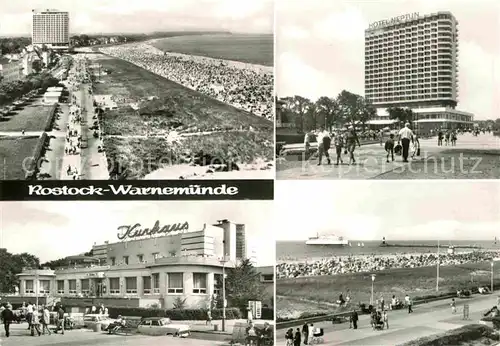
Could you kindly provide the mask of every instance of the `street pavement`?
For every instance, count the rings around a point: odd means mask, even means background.
[[[65,335],[57,334],[37,336],[32,337],[27,329],[27,323],[15,324],[11,326],[11,336],[6,339],[2,325],[0,335],[0,346],[42,346],[57,345],[61,346],[70,345],[74,346],[93,345],[118,346],[161,346],[165,345],[180,346],[188,346],[227,345],[227,342],[212,340],[202,333],[193,333],[189,338],[175,338],[172,336],[147,336],[138,334],[125,336],[126,335],[110,335],[106,333],[98,333],[84,329],[80,330],[66,331]]]
[[[437,138],[425,139],[420,139],[421,147],[421,156],[410,159],[410,163],[403,163],[401,156],[395,156],[395,161],[386,162],[386,155],[383,145],[377,144],[368,144],[356,148],[355,153],[356,164],[348,165],[348,155],[343,155],[344,164],[338,165],[327,165],[324,159],[322,166],[317,166],[317,158],[302,162],[293,160],[293,156],[288,158],[282,157],[277,159],[277,179],[312,179],[316,180],[323,179],[410,179],[443,178],[491,179],[500,177],[500,138],[487,133],[476,137],[470,134],[459,135],[456,147],[437,145]],[[329,153],[333,164],[336,160],[335,149],[331,149]]]
[[[389,329],[374,331],[370,325],[369,315],[361,315],[357,330],[349,329],[349,323],[335,324],[328,322],[316,323],[314,327],[324,328],[324,346],[384,345],[389,346],[401,344],[422,337],[444,332],[461,327],[465,325],[478,323],[483,314],[497,303],[495,295],[478,296],[466,299],[457,299],[457,313],[453,314],[450,306],[451,300],[443,300],[415,306],[413,313],[409,314],[406,310],[389,311]],[[277,346],[285,346],[285,330],[277,330]],[[463,320],[463,309],[465,304],[469,304],[469,320]],[[298,327],[302,330],[302,326],[294,326],[294,330]]]

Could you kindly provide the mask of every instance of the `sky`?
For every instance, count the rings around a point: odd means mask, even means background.
[[[496,0],[396,0],[361,1],[285,0],[276,0],[276,25],[277,93],[279,97],[299,95],[315,100],[322,96],[335,97],[344,89],[364,96],[364,31],[371,23],[409,13],[418,12],[422,14],[434,13],[438,11],[451,11],[459,23],[459,97],[457,109],[474,113],[476,120],[494,119],[499,118],[500,104],[500,17],[500,2]]]
[[[102,244],[106,241],[117,242],[118,226],[140,224],[145,227],[152,227],[156,220],[160,220],[160,226],[188,221],[191,230],[201,230],[204,224],[213,224],[222,219],[227,219],[235,223],[244,223],[249,250],[254,249],[258,266],[275,265],[275,242],[268,237],[273,230],[273,213],[271,201],[164,201],[161,202],[0,202],[0,248],[5,248],[12,253],[28,252],[38,256],[42,262],[53,260],[90,251],[94,243]]]
[[[496,236],[500,239],[500,185],[495,181],[458,181],[392,181],[384,182],[344,181],[340,182],[322,181],[280,181],[275,187],[275,221],[278,226],[275,237],[278,240],[304,240],[311,236],[333,234],[355,240],[382,240],[383,236],[390,240],[492,240]]]
[[[68,0],[23,0],[21,1],[2,1],[0,16],[0,36],[15,35],[31,36],[31,9],[55,9],[70,12],[70,28],[71,34],[93,33],[115,33],[119,32],[134,33],[146,33],[156,31],[176,31],[219,30],[246,33],[273,33],[273,0],[267,0],[110,0],[86,0],[82,1]]]

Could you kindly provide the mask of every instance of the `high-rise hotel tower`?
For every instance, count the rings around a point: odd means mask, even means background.
[[[46,45],[48,47],[55,49],[65,49],[69,48],[69,13],[67,12],[47,9],[42,11],[36,10],[32,10],[33,15],[32,30],[32,44],[38,46]]]
[[[414,122],[423,133],[433,128],[444,127],[442,128],[472,127],[473,114],[456,110],[458,99],[458,79],[459,75],[458,60],[458,22],[450,12],[440,12],[422,16],[418,13],[407,14],[387,20],[372,23],[365,32],[365,96],[377,109],[378,118],[369,123],[382,127],[394,123],[388,118],[387,108],[394,107],[411,108],[415,115]]]

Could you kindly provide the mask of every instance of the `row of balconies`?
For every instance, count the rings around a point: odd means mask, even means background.
[[[381,88],[389,90],[412,90],[433,88],[437,88],[440,86],[447,87],[453,87],[456,83],[449,81],[432,82],[428,81],[429,82],[420,82],[420,84],[414,84],[408,85],[402,82],[394,82],[389,84],[387,83],[384,84],[380,83],[375,83],[365,82],[365,88]]]
[[[413,96],[399,97],[379,97],[366,95],[369,96],[372,103],[372,104],[376,105],[378,103],[394,102],[396,101],[400,102],[415,101],[444,101],[455,100],[455,98],[453,98],[448,95],[437,95],[433,94],[435,95],[430,95],[426,97]]]
[[[431,38],[429,37],[425,37],[421,39],[413,39],[391,40],[386,40],[382,42],[369,42],[365,41],[365,46],[370,48],[375,47],[381,47],[398,46],[396,47],[404,46],[408,46],[412,45],[415,46],[419,46],[433,44],[450,44],[450,37],[435,37]]]

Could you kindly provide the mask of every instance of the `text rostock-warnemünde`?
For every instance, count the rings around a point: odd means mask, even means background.
[[[192,185],[181,187],[136,187],[132,185],[108,185],[110,188],[97,187],[92,185],[84,187],[70,187],[66,186],[56,187],[45,187],[42,185],[29,185],[29,195],[44,196],[76,196],[80,195],[83,196],[98,195],[103,196],[109,193],[116,195],[128,195],[137,196],[156,195],[160,196],[165,195],[236,195],[239,191],[238,187],[222,184],[219,186],[210,186]]]

